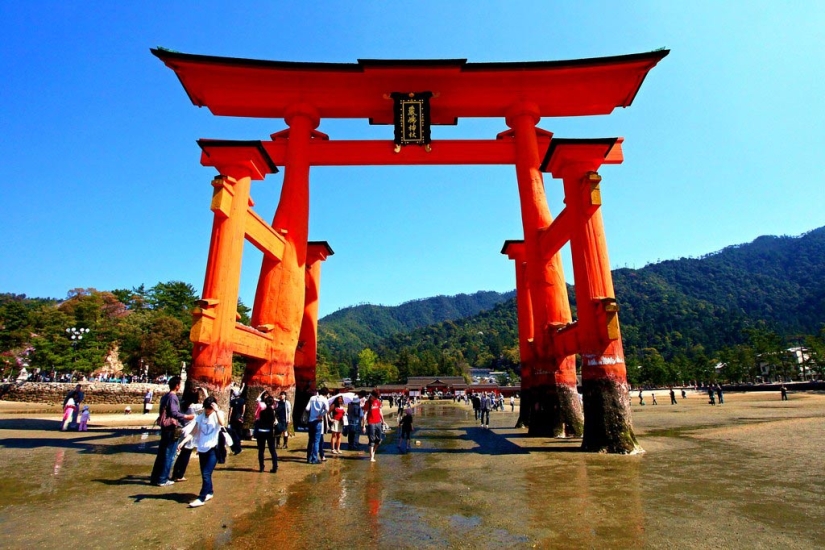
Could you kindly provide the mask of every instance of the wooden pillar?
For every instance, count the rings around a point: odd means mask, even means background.
[[[306,270],[306,288],[304,310],[300,333],[295,355],[294,369],[295,375],[295,390],[293,411],[296,424],[300,419],[301,413],[316,389],[317,343],[318,312],[319,306],[321,263],[334,253],[326,241],[308,242]]]
[[[518,325],[521,388],[519,417],[515,426],[519,428],[529,424],[529,412],[532,408],[529,398],[529,393],[525,394],[525,388],[530,388],[533,383],[533,314],[527,272],[527,266],[523,241],[507,240],[501,252],[514,261],[516,276],[516,298]]]
[[[193,313],[194,321],[191,336],[193,343],[193,361],[188,372],[188,378],[206,387],[210,393],[219,395],[231,382],[232,371],[233,337],[236,319],[242,253],[244,244],[245,224],[250,198],[251,176],[244,168],[231,166],[221,168],[222,175],[213,180],[214,193],[211,207],[214,213],[213,225],[202,298]]]
[[[252,312],[252,326],[266,330],[272,341],[268,359],[249,359],[244,377],[250,395],[256,395],[265,389],[273,393],[285,391],[292,395],[295,386],[294,361],[305,304],[305,270],[307,251],[309,207],[309,147],[313,132],[319,123],[319,118],[312,106],[296,105],[289,109],[285,119],[289,129],[284,178],[280,200],[271,226],[286,240],[281,262],[264,257]]]
[[[599,188],[601,178],[594,170],[599,164],[579,163],[565,167],[563,177],[567,207],[574,221],[571,225],[570,241],[574,270],[578,323],[578,339],[582,362],[582,379],[585,423],[582,448],[588,451],[618,453],[640,452],[632,427],[628,386],[615,297],[601,213],[598,207],[601,203]]]
[[[552,332],[572,321],[560,254],[556,253],[547,258],[542,252],[539,239],[540,231],[550,226],[552,219],[547,203],[538,150],[536,125],[540,118],[538,109],[534,104],[522,103],[511,108],[506,119],[507,124],[512,128],[516,147],[516,168],[522,216],[528,282],[533,312],[533,366],[530,386],[526,392],[531,403],[528,419],[522,414],[531,434],[578,435],[582,433],[583,419],[576,383],[575,356],[556,355],[552,345]]]

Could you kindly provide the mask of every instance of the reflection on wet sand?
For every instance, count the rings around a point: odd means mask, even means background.
[[[449,547],[466,548],[586,548],[699,547],[712,540],[719,547],[817,548],[825,538],[825,486],[820,477],[825,395],[798,396],[789,406],[770,396],[731,396],[722,407],[707,407],[700,401],[633,412],[647,454],[640,456],[589,455],[578,451],[580,440],[531,437],[513,427],[515,414],[493,413],[489,430],[478,427],[470,408],[447,403],[427,403],[416,417],[413,439],[422,442],[405,455],[397,454],[393,432],[382,446],[375,463],[356,453],[329,456],[325,465],[307,466],[301,447],[281,452],[279,474],[258,473],[255,451],[251,447],[216,470],[216,499],[197,511],[186,508],[200,485],[196,464],[189,482],[164,489],[147,485],[158,437],[142,438],[142,430],[97,430],[86,435],[0,426],[0,548],[56,548],[65,540],[79,540],[93,532],[98,547],[287,548],[346,546],[409,548]],[[33,517],[49,518],[49,522],[30,522]],[[83,510],[76,506],[82,495]]]

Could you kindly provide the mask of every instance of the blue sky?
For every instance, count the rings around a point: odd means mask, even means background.
[[[239,9],[226,2],[0,2],[0,190],[2,194],[0,291],[61,298],[75,286],[107,290],[180,279],[202,288],[212,216],[209,207],[213,169],[200,167],[197,138],[264,139],[285,127],[283,120],[218,118],[192,105],[173,73],[148,52],[159,45],[187,53],[294,61],[354,62],[359,58],[467,58],[470,62],[574,59],[644,52],[667,46],[672,52],[650,74],[631,107],[603,117],[542,120],[539,125],[561,137],[624,136],[625,164],[602,168],[603,212],[613,267],[640,267],[659,260],[700,255],[767,234],[796,235],[825,224],[822,156],[825,149],[825,2],[476,2],[244,2]],[[321,315],[362,302],[391,305],[432,295],[515,288],[513,265],[499,252],[504,239],[522,238],[515,174],[512,166],[312,168],[310,239],[327,240],[335,251],[322,268]],[[392,139],[391,127],[370,127],[364,120],[323,121],[319,129],[334,139]],[[507,127],[501,119],[476,119],[433,130],[433,138],[490,138]],[[257,212],[271,221],[280,191],[282,173],[252,184]],[[241,297],[252,304],[261,255],[248,245],[243,266]],[[552,213],[562,209],[560,181],[545,179]],[[405,16],[400,7],[417,10],[414,17]]]

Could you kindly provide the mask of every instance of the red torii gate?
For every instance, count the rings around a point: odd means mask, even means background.
[[[520,342],[526,394],[522,419],[532,431],[584,435],[583,449],[627,453],[637,448],[631,425],[625,368],[601,217],[597,170],[601,164],[622,162],[621,140],[560,140],[536,126],[541,117],[606,114],[631,104],[648,71],[670,52],[666,50],[631,55],[566,61],[513,63],[468,63],[464,60],[361,60],[356,64],[279,62],[194,55],[153,48],[152,52],[176,73],[193,103],[219,115],[285,119],[288,129],[272,134],[271,141],[200,140],[203,164],[218,169],[212,205],[215,216],[204,290],[191,336],[195,346],[191,377],[220,393],[231,381],[232,352],[249,358],[244,378],[252,393],[262,389],[295,391],[297,375],[302,391],[313,388],[320,261],[333,252],[325,243],[308,244],[309,174],[311,166],[360,165],[513,164],[516,169],[525,240],[506,244],[504,252],[516,260]],[[436,140],[423,147],[398,147],[390,140],[355,141],[331,140],[317,129],[322,118],[368,118],[373,125],[394,123],[394,98],[404,94],[426,94],[430,124],[455,124],[460,117],[503,117],[510,129],[489,140]],[[249,328],[236,323],[240,263],[244,237],[265,253]],[[277,165],[286,167],[281,197],[271,226],[251,211],[250,183],[277,171]],[[573,323],[558,249],[569,240],[572,249],[579,319]],[[542,169],[563,180],[567,206],[556,221],[552,220],[545,196]],[[583,356],[584,412],[576,391],[575,354]]]

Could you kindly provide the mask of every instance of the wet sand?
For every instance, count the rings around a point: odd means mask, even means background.
[[[201,486],[196,457],[190,464],[186,481],[165,489],[147,484],[157,447],[157,434],[139,427],[150,424],[154,416],[93,409],[90,432],[59,432],[57,408],[0,403],[0,546],[5,548],[81,546],[87,548],[248,548],[266,546],[293,548],[349,546],[377,547],[528,548],[690,548],[706,545],[727,548],[817,548],[825,542],[825,486],[821,453],[825,439],[825,396],[811,393],[791,394],[791,401],[781,402],[775,393],[727,394],[724,405],[711,407],[703,394],[693,394],[672,407],[666,392],[658,392],[659,406],[652,406],[645,391],[646,406],[633,405],[634,424],[645,453],[637,456],[594,455],[577,452],[580,441],[527,437],[525,431],[511,428],[517,415],[509,411],[492,413],[490,431],[478,427],[468,406],[427,402],[419,409],[413,439],[421,443],[402,456],[391,433],[374,463],[348,450],[318,466],[304,464],[306,436],[300,432],[280,454],[279,473],[257,473],[257,450],[247,441],[242,455],[231,457],[215,471],[215,498],[201,509],[186,508]]]

